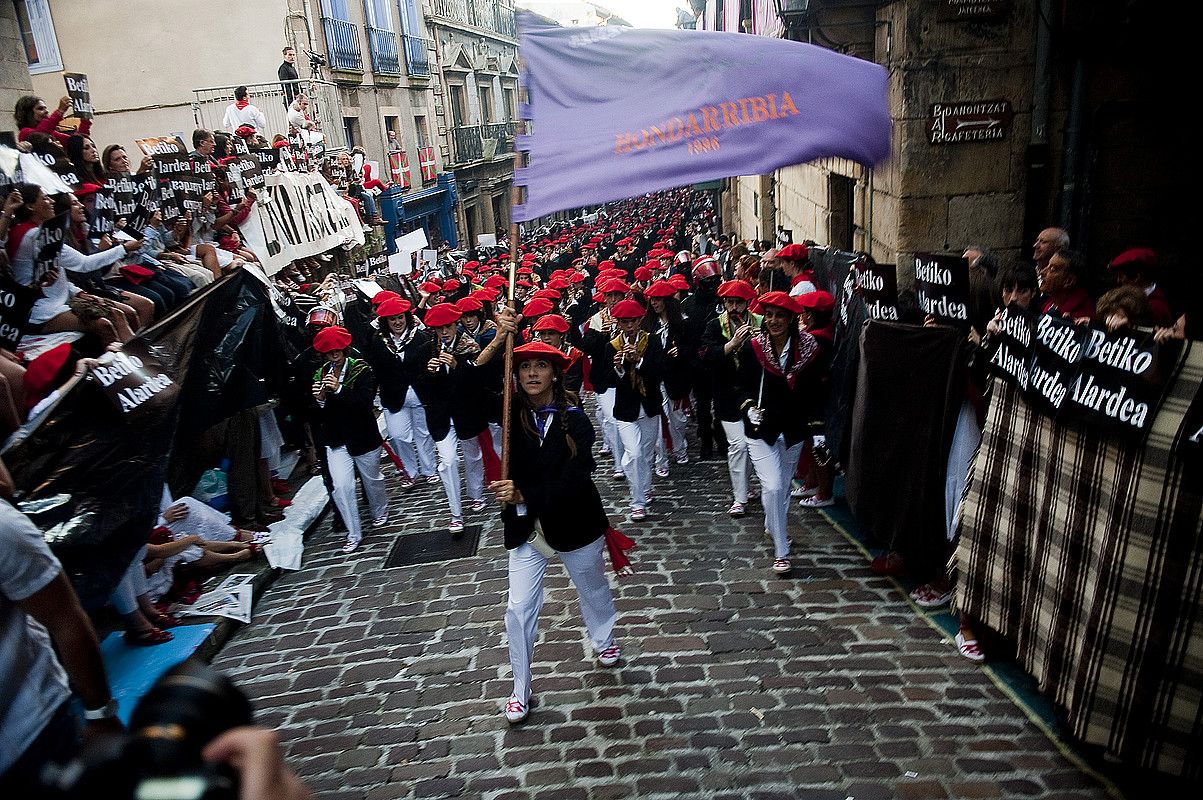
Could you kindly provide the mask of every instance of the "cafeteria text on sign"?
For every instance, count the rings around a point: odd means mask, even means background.
[[[1005,140],[1013,115],[1010,102],[1005,100],[984,100],[933,104],[929,128],[929,141],[933,144],[944,144],[966,142],[998,141]]]

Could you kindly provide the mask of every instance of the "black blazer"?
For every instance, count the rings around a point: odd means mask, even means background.
[[[319,439],[323,445],[333,448],[345,446],[352,457],[365,454],[380,446],[382,441],[374,411],[374,400],[377,389],[377,383],[370,366],[360,359],[348,358],[341,390],[334,394],[327,394],[324,406],[318,406],[311,394],[311,401],[316,409]],[[319,382],[326,369],[325,365],[314,374],[313,382]]]
[[[608,383],[616,387],[614,416],[616,420],[632,422],[638,419],[641,406],[648,417],[657,417],[662,411],[662,394],[659,386],[663,379],[666,356],[659,342],[659,337],[640,330],[641,335],[648,336],[648,343],[639,366],[635,370],[642,379],[643,393],[637,392],[632,381],[630,367],[621,375],[615,370],[613,361],[617,351],[611,342],[606,342],[601,366],[609,374]]]
[[[505,528],[505,547],[512,550],[528,540],[536,520],[540,522],[549,545],[558,551],[567,552],[585,546],[604,534],[609,524],[599,493],[592,479],[595,463],[592,453],[595,433],[592,423],[583,411],[571,407],[561,414],[557,412],[550,418],[544,440],[540,443],[532,413],[520,398],[515,398],[510,443],[510,476],[524,499],[527,512],[525,516],[519,517],[514,506],[506,506],[501,513]],[[568,447],[567,436],[575,442],[575,457]],[[530,426],[523,425],[523,415]]]
[[[750,339],[734,354],[737,358],[736,381],[746,437],[750,439],[760,439],[772,445],[782,434],[790,447],[808,435],[808,396],[816,390],[814,368],[818,350],[812,349],[809,361],[798,374],[794,386],[790,388],[784,376],[767,373],[760,365]],[[763,398],[759,401],[764,413],[761,425],[755,427],[747,420],[746,409],[758,403],[762,376],[763,375]],[[808,333],[800,333],[801,337],[812,338]]]
[[[370,332],[364,339],[364,354],[378,377],[381,406],[394,413],[401,410],[411,385],[423,403],[425,387],[419,384],[431,351],[432,334],[426,330],[417,331],[407,345],[398,352],[393,351],[386,339],[389,335],[376,326],[372,324]]]
[[[426,344],[426,352],[420,354],[419,360],[421,373],[422,401],[425,409],[429,432],[435,442],[446,438],[454,421],[457,438],[464,440],[475,438],[487,427],[493,405],[485,384],[498,370],[493,364],[478,368],[474,362],[475,356],[456,355],[457,367],[448,371],[441,368],[433,374],[426,369],[426,363],[438,353],[438,342],[432,335]]]

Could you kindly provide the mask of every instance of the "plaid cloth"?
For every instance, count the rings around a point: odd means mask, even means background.
[[[1183,418],[1203,379],[1203,346],[1185,343],[1149,436],[1143,443],[1122,441],[1097,430],[1051,420],[1033,411],[1013,387],[996,379],[980,449],[972,466],[959,520],[959,541],[951,563],[959,573],[956,606],[1015,642],[1019,659],[1045,692],[1066,711],[1073,736],[1103,747],[1126,762],[1197,779],[1203,775],[1203,606],[1203,470],[1196,459],[1185,460],[1177,449]]]

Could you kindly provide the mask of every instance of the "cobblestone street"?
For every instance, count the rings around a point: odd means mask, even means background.
[[[382,566],[396,537],[446,525],[445,499],[437,486],[392,495],[395,525],[368,534],[359,552],[345,557],[328,521],[307,542],[304,570],[282,576],[255,609],[255,618],[214,660],[252,696],[262,722],[280,730],[291,763],[323,798],[528,797],[576,800],[633,797],[791,798],[1104,797],[1104,789],[1074,766],[995,684],[913,611],[890,581],[871,575],[863,555],[814,510],[791,513],[795,571],[789,580],[774,579],[758,504],[744,520],[730,520],[725,463],[695,461],[658,480],[651,518],[636,526],[614,512],[615,526],[637,539],[636,574],[616,583],[623,665],[609,671],[598,666],[589,651],[571,586],[558,563],[550,567],[535,663],[533,711],[526,725],[511,730],[500,711],[511,688],[503,624],[506,561],[495,507],[466,521],[483,526],[480,552],[471,559],[389,570]],[[625,483],[610,480],[604,465],[598,482],[612,513],[625,506]]]

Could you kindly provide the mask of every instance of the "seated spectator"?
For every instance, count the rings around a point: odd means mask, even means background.
[[[58,131],[57,127],[72,106],[70,96],[63,96],[59,101],[58,106],[54,111],[50,110],[42,99],[36,96],[27,95],[18,99],[14,111],[14,119],[19,130],[18,141],[25,141],[32,132],[42,133],[54,138],[65,146],[69,135]],[[76,132],[81,135],[90,134],[92,119],[81,119]]]
[[[1158,260],[1155,252],[1147,248],[1132,248],[1117,255],[1108,265],[1108,271],[1112,273],[1120,286],[1134,286],[1146,294],[1149,308],[1146,321],[1135,324],[1150,324],[1160,327],[1167,327],[1173,324],[1174,318],[1168,299],[1164,291],[1157,283],[1159,268]]]
[[[142,231],[142,247],[134,254],[139,263],[149,266],[161,266],[184,277],[196,288],[204,287],[214,280],[214,274],[201,265],[170,249],[171,233],[164,227],[161,210],[156,210],[151,214],[146,226]]]
[[[320,123],[310,118],[309,111],[310,100],[304,93],[297,95],[289,107],[287,114],[287,121],[290,127],[290,132],[294,131],[298,133],[306,144],[317,144],[323,142],[324,137],[320,130]]]
[[[80,180],[81,184],[91,184],[99,187],[105,184],[106,178],[100,164],[100,156],[92,139],[85,135],[78,134],[68,137],[65,146],[66,152],[75,169],[75,173]]]
[[[131,161],[124,147],[118,144],[113,144],[106,147],[103,151],[101,160],[107,177],[119,177],[131,174]],[[148,155],[144,155],[139,165],[137,174],[143,174],[150,171],[153,167],[153,159]]]
[[[112,265],[140,245],[135,241],[86,256],[65,242],[54,265],[45,275],[34,275],[34,263],[38,227],[56,216],[54,203],[39,186],[20,184],[22,204],[16,211],[6,246],[14,279],[23,285],[40,287],[42,296],[35,301],[29,320],[31,332],[48,333],[67,331],[81,331],[94,335],[104,344],[127,341],[134,335],[124,311],[109,302],[71,286],[63,271],[88,272]]]

